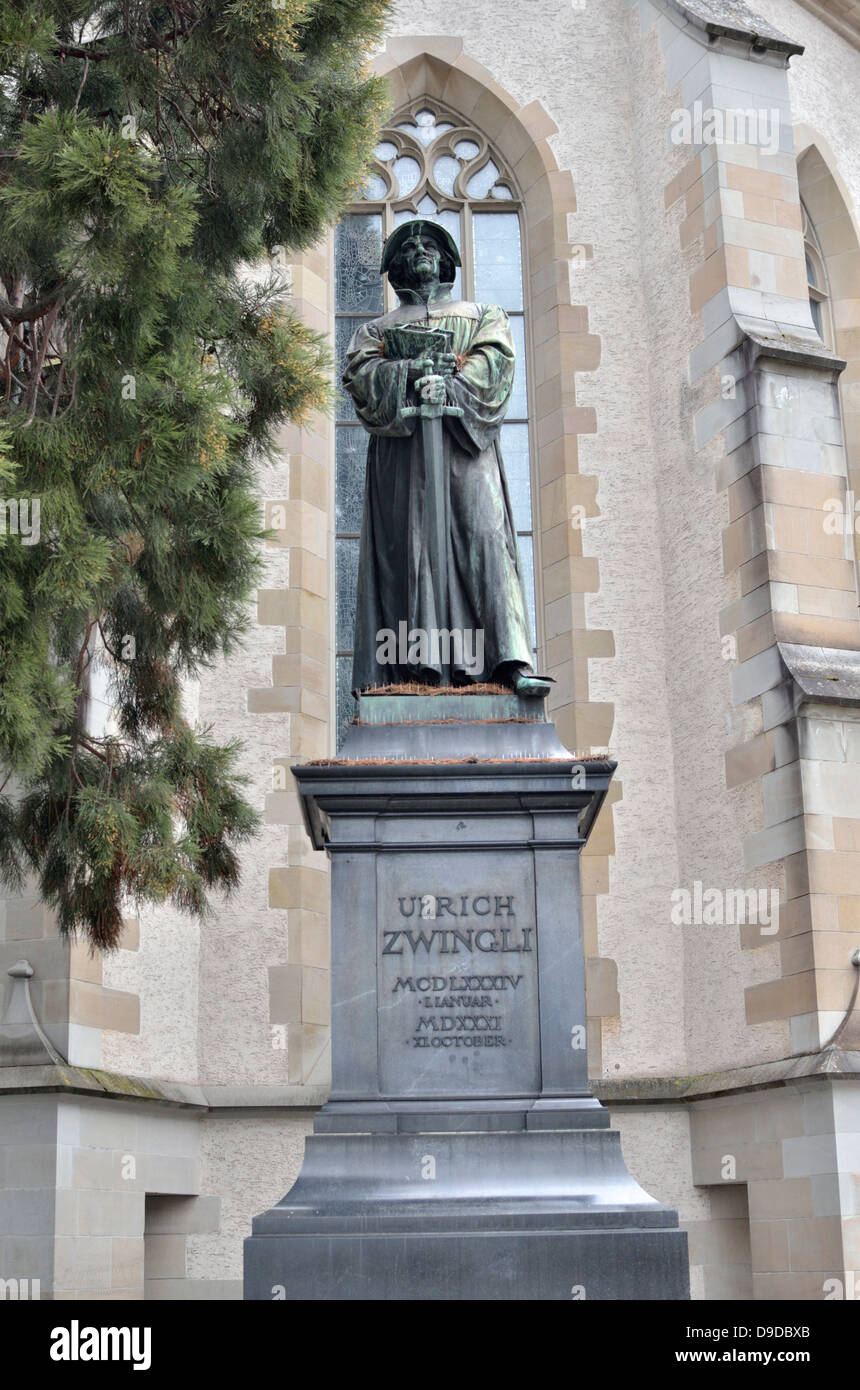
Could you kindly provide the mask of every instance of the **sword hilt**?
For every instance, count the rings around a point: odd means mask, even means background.
[[[464,414],[463,408],[442,403],[424,403],[419,406],[407,406],[402,408],[401,417],[419,417],[425,419],[437,419],[445,416],[461,418]]]

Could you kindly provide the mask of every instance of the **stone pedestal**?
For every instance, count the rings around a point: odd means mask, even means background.
[[[332,861],[332,1094],[315,1121],[299,1178],[280,1204],[255,1220],[244,1258],[246,1299],[680,1299],[689,1297],[686,1244],[675,1214],[647,1195],[629,1175],[607,1113],[589,1092],[578,857],[611,781],[614,763],[575,759],[562,746],[539,705],[510,696],[365,696],[340,760],[295,768],[310,836]]]

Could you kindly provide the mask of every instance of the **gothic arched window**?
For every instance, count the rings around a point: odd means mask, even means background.
[[[515,183],[486,139],[437,102],[422,100],[405,109],[381,132],[373,166],[358,200],[346,213],[335,231],[335,294],[337,382],[348,343],[360,322],[396,308],[396,295],[379,277],[383,241],[397,225],[417,215],[446,226],[460,250],[462,265],[453,288],[454,297],[500,305],[509,314],[517,351],[517,373],[501,441],[525,574],[532,640],[535,644],[534,563],[521,209]],[[336,622],[338,743],[355,710],[350,691],[354,616],[367,435],[356,419],[351,400],[339,391],[336,434]]]

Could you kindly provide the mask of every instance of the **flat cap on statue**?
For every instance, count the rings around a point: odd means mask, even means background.
[[[424,219],[412,219],[395,228],[384,244],[381,267],[381,273],[387,273],[392,263],[407,239],[426,230],[435,236],[445,253],[450,257],[455,267],[461,267],[461,257],[455,241],[447,229],[440,224]]]

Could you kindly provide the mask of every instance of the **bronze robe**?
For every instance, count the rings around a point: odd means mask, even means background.
[[[440,676],[441,667],[380,664],[376,657],[384,630],[398,632],[405,621],[409,630],[483,632],[484,670],[454,669],[455,684],[502,679],[507,662],[531,666],[532,656],[521,562],[498,438],[514,382],[515,351],[507,315],[500,307],[451,300],[444,291],[428,305],[404,303],[390,314],[360,325],[349,346],[342,380],[369,435],[357,589],[353,691]],[[453,332],[453,350],[466,360],[447,384],[448,402],[464,409],[462,418],[445,417],[443,434],[450,507],[447,612],[438,613],[427,558],[424,519],[425,471],[420,420],[402,415],[404,405],[418,403],[414,388],[407,385],[407,363],[382,357],[383,331],[396,324],[427,323]]]

